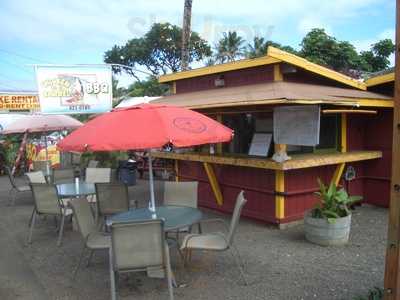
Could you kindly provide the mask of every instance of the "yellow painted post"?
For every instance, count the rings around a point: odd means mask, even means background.
[[[342,113],[341,116],[341,152],[343,153],[347,152],[347,115],[346,113]]]
[[[332,183],[335,183],[336,187],[338,185],[343,172],[344,171],[345,163],[342,163],[338,165],[337,166],[333,176],[331,180]]]
[[[212,165],[206,162],[204,162],[204,167],[206,172],[214,194],[216,201],[219,206],[222,206],[223,202],[223,199],[221,191],[213,168]]]
[[[216,150],[217,154],[222,154],[223,150],[222,149],[222,145],[223,147],[222,143],[218,143],[216,146]],[[222,124],[223,124],[223,121],[222,116],[223,115],[219,114],[217,116],[217,121]]]
[[[275,215],[277,219],[283,219],[285,215],[285,196],[281,195],[275,195]],[[285,190],[284,175],[284,171],[282,170],[276,170],[275,173],[275,191],[278,192],[283,193]]]
[[[173,81],[170,86],[170,93],[172,94],[176,94],[176,81]]]
[[[175,181],[178,182],[179,180],[179,164],[178,160],[176,160],[174,161],[175,177]]]
[[[280,64],[274,64],[274,81],[283,81],[283,75],[281,71]]]

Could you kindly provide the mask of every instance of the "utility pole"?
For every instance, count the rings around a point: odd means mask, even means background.
[[[385,276],[385,300],[400,300],[400,0],[396,0],[396,19],[395,64],[394,104],[393,113],[393,131],[391,185],[391,192],[389,213],[388,226],[387,248],[386,253]]]
[[[189,62],[189,45],[191,30],[191,24],[192,4],[192,0],[185,0],[184,3],[183,25],[182,28],[182,44],[181,65],[181,69],[184,70],[188,70]]]

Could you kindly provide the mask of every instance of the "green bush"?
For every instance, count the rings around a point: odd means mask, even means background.
[[[121,160],[126,160],[128,157],[126,153],[127,152],[112,151],[114,152],[88,152],[83,154],[81,160],[82,167],[83,166],[87,166],[88,162],[91,160],[95,160],[99,161],[99,167],[106,167],[110,168],[115,169],[118,167],[118,161]]]

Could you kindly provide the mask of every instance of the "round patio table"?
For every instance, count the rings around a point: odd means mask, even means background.
[[[66,198],[81,197],[86,196],[93,195],[96,193],[94,184],[90,183],[83,182],[79,182],[79,187],[77,188],[75,183],[70,183],[56,184],[57,188],[58,194],[60,198]]]
[[[162,206],[156,207],[156,219],[164,219],[164,231],[170,231],[187,227],[197,223],[202,219],[202,213],[199,209],[190,207],[180,206],[169,206]],[[109,227],[113,222],[123,222],[138,221],[149,220],[153,219],[153,212],[146,208],[142,208],[138,209],[132,209],[128,211],[116,214],[112,216],[108,217],[106,222]]]

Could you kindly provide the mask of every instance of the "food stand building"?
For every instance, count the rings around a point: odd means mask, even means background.
[[[157,152],[154,156],[174,160],[178,180],[199,180],[199,205],[225,212],[232,212],[237,192],[244,190],[248,202],[243,211],[244,216],[283,227],[287,224],[302,219],[305,211],[311,208],[316,202],[317,178],[345,185],[351,194],[363,195],[365,203],[388,206],[392,132],[392,114],[393,100],[391,95],[369,85],[275,48],[269,47],[267,55],[263,57],[238,61],[160,76],[159,82],[170,84],[171,95],[156,100],[151,103],[165,103],[194,109],[212,117],[236,131],[231,144],[219,144],[211,149],[204,147],[183,152]],[[318,105],[321,111],[319,144],[315,147],[275,144],[269,154],[263,157],[248,155],[254,134],[273,132],[273,111],[277,106]],[[271,159],[274,151],[286,150],[292,159],[282,162],[277,162]]]

